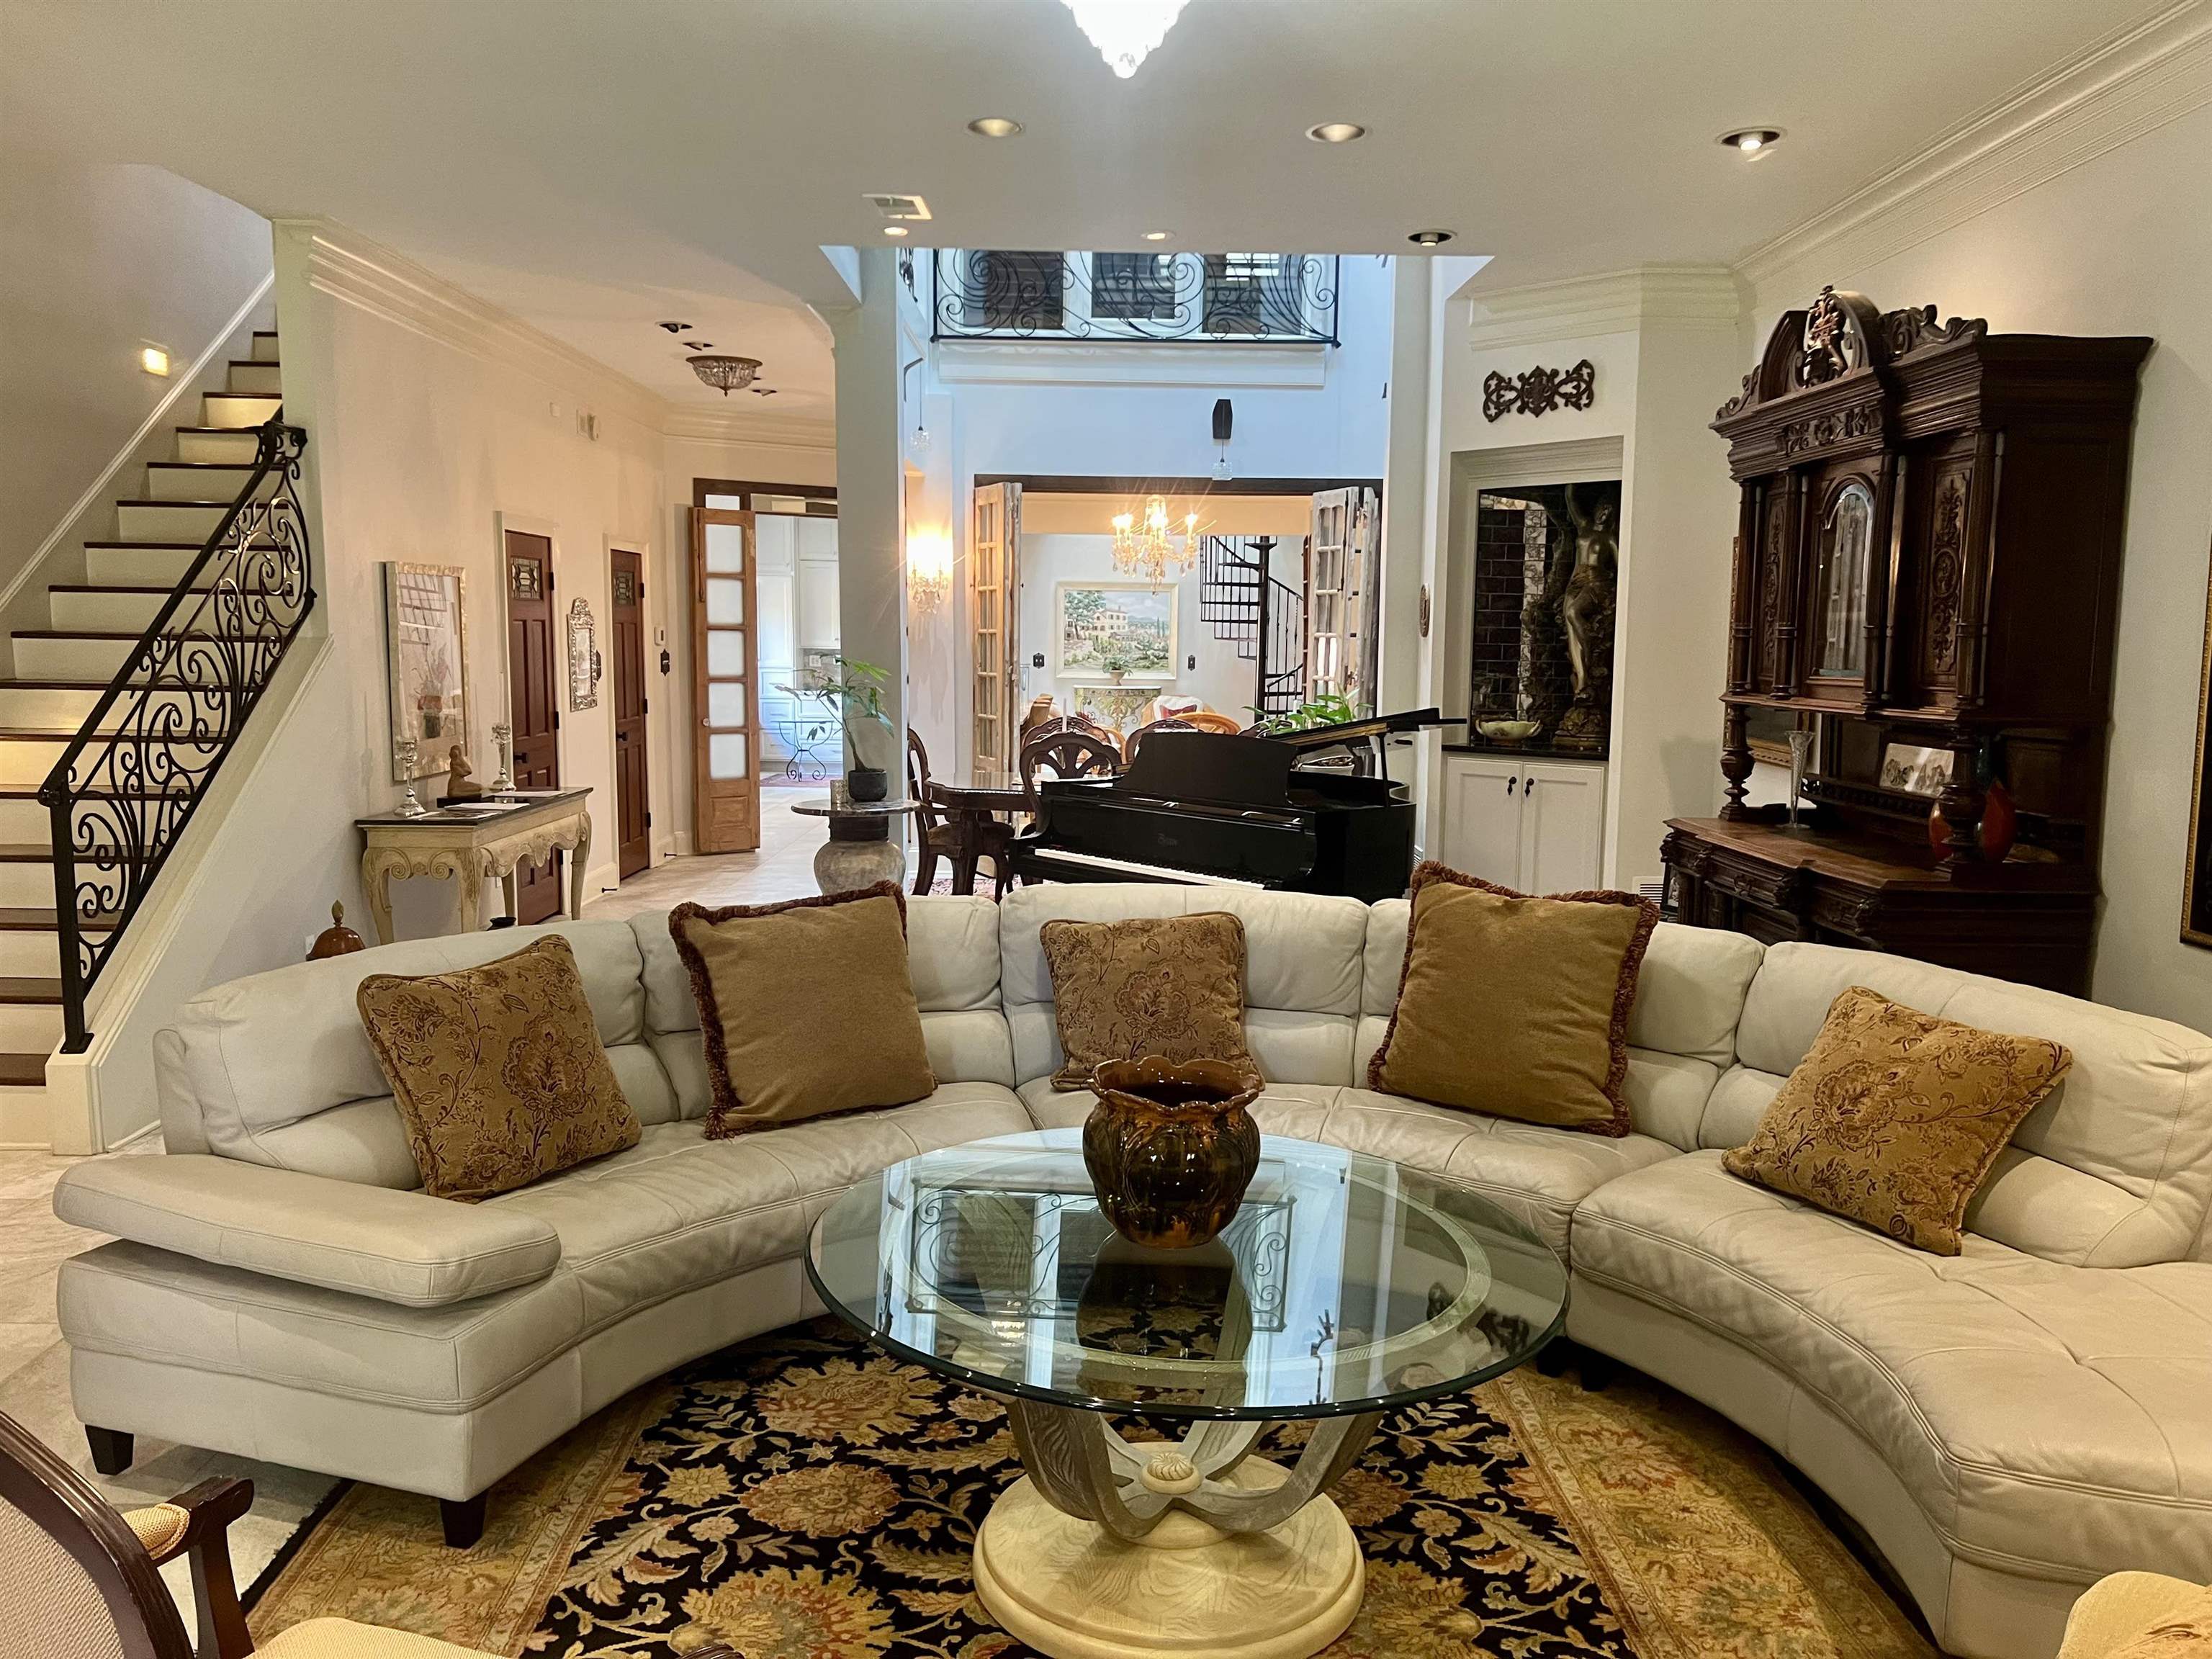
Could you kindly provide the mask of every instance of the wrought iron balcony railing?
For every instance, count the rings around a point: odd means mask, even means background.
[[[1246,343],[1337,345],[1339,258],[1333,255],[1248,253],[1140,253],[939,250],[932,263],[931,302],[933,339],[1114,343]]]

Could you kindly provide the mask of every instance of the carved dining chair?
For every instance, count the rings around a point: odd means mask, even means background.
[[[113,1508],[65,1462],[13,1419],[0,1413],[0,1558],[8,1566],[0,1585],[0,1655],[77,1659],[195,1659],[195,1649],[157,1569],[162,1562],[189,1557],[199,1631],[197,1659],[241,1659],[255,1651],[232,1577],[226,1528],[252,1506],[250,1481],[209,1480],[167,1503],[123,1512]],[[277,1633],[258,1650],[264,1659],[494,1659],[475,1649],[339,1619],[315,1619]],[[719,1643],[695,1650],[690,1659],[738,1659],[732,1648]]]
[[[1234,717],[1211,708],[1189,711],[1177,717],[1197,730],[1236,736],[1243,731],[1243,727]]]
[[[1012,873],[1007,848],[1015,827],[991,815],[969,811],[948,812],[930,796],[932,775],[926,744],[910,727],[908,732],[908,775],[909,797],[918,804],[917,867],[914,894],[925,895],[933,890],[939,858],[950,861],[955,893],[972,893],[978,862],[988,857],[994,871],[994,898],[1002,899]]]
[[[1081,728],[1054,732],[1041,727],[1024,741],[1019,753],[1018,769],[1030,811],[1036,811],[1036,781],[1040,775],[1060,778],[1115,775],[1121,770],[1121,757],[1119,748],[1110,739]]]
[[[1170,716],[1152,720],[1132,731],[1124,741],[1124,757],[1133,764],[1142,739],[1153,732],[1166,730],[1191,731],[1202,729],[1190,718],[1182,716]]]
[[[1085,733],[1111,748],[1119,755],[1123,741],[1117,732],[1090,716],[1078,713],[1053,715],[1037,722],[1023,732],[1022,740],[1024,746],[1033,738],[1073,732]]]

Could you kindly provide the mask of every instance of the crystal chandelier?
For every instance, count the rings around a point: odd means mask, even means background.
[[[1170,572],[1176,572],[1197,560],[1200,549],[1197,513],[1188,513],[1182,521],[1179,546],[1164,499],[1158,495],[1150,497],[1140,525],[1133,513],[1125,512],[1114,516],[1111,554],[1116,569],[1158,587]]]
[[[686,360],[698,379],[708,386],[720,390],[726,397],[731,391],[749,388],[757,378],[763,366],[761,361],[744,356],[708,354],[690,356]]]
[[[1066,0],[1080,27],[1118,77],[1132,77],[1150,52],[1160,45],[1186,3],[1187,0]]]

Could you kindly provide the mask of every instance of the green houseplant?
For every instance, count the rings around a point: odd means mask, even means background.
[[[789,696],[816,702],[842,720],[848,753],[846,783],[848,794],[855,801],[870,802],[885,799],[888,787],[887,766],[870,762],[884,758],[875,747],[878,733],[887,741],[892,729],[882,702],[888,679],[887,671],[874,664],[840,654],[832,659],[834,666],[822,668],[805,676],[799,684],[777,687]]]

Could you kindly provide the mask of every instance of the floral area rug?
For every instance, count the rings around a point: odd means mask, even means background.
[[[736,1346],[618,1401],[495,1487],[484,1540],[466,1553],[446,1550],[428,1499],[355,1486],[317,1522],[258,1600],[252,1624],[261,1638],[311,1616],[336,1615],[412,1630],[497,1654],[666,1659],[720,1638],[750,1659],[1032,1659],[1031,1650],[999,1631],[971,1592],[969,1559],[976,1526],[1020,1465],[1000,1404],[871,1350],[833,1322],[817,1322]],[[1370,1569],[1364,1605],[1329,1659],[1930,1659],[1934,1650],[1754,1442],[1672,1391],[1631,1374],[1599,1394],[1524,1369],[1473,1392],[1393,1415],[1333,1495],[1358,1534]],[[1301,1429],[1277,1430],[1272,1448],[1295,1451]]]

